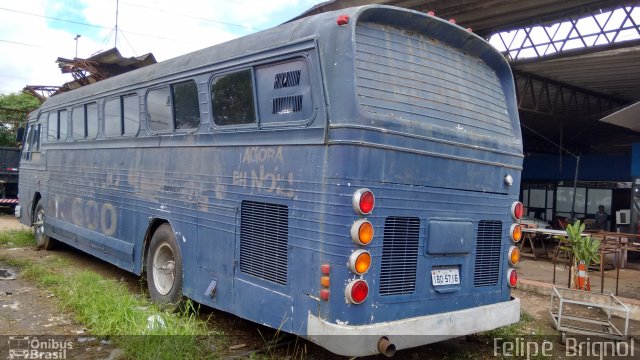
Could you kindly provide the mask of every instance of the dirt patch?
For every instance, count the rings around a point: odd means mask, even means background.
[[[62,358],[106,359],[118,354],[119,350],[111,346],[108,340],[90,336],[82,326],[73,320],[73,314],[59,310],[62,308],[57,302],[54,295],[46,290],[36,286],[32,282],[14,277],[0,278],[0,358],[12,358],[11,355],[18,356],[25,351],[39,350],[45,359],[48,354]],[[0,262],[0,268],[15,275],[19,275],[19,270]],[[55,350],[38,348],[40,344],[54,344],[60,344]]]
[[[31,228],[21,224],[15,217],[15,216],[7,214],[0,214],[0,231],[7,230],[26,230]]]

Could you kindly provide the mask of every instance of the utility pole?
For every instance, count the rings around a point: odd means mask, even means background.
[[[115,37],[114,47],[117,48],[118,27],[118,18],[119,4],[119,0],[116,0],[116,19],[115,26],[114,39]]]
[[[79,34],[78,33],[74,39],[76,43],[75,46],[76,44],[75,53],[75,58],[78,58],[78,39],[82,36]]]

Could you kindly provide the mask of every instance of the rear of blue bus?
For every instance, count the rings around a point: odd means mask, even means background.
[[[504,58],[479,36],[446,21],[418,12],[375,6],[335,12],[335,26],[319,40],[323,55],[323,68],[330,115],[327,137],[324,238],[320,251],[318,270],[318,308],[308,313],[306,337],[336,353],[351,356],[383,353],[501,327],[519,321],[520,301],[511,297],[511,288],[517,277],[509,260],[517,261],[514,237],[518,238],[516,220],[522,210],[518,200],[522,159],[522,146],[512,74]]]

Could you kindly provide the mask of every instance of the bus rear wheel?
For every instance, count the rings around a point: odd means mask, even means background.
[[[152,301],[165,310],[177,310],[183,301],[182,285],[183,287],[183,276],[182,259],[179,247],[174,233],[169,224],[161,224],[154,233],[150,242],[146,263],[146,275],[148,288]]]
[[[35,209],[33,226],[34,228],[34,234],[36,243],[36,247],[40,249],[49,250],[55,248],[55,239],[52,238],[45,233],[45,224],[46,218],[44,206],[43,207],[42,202],[38,202]]]

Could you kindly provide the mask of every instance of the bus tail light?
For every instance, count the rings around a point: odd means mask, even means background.
[[[508,257],[510,265],[515,265],[519,262],[520,258],[520,251],[517,247],[513,246],[511,246]]]
[[[524,206],[521,202],[517,201],[512,204],[511,208],[511,212],[512,216],[515,220],[517,220],[521,219],[524,213]]]
[[[349,283],[346,287],[345,292],[345,296],[348,302],[352,304],[359,304],[365,301],[368,295],[368,284],[363,280],[354,280]]]
[[[352,202],[354,210],[360,215],[367,215],[371,213],[374,208],[375,204],[375,198],[373,194],[369,189],[365,188],[361,188],[356,191],[353,196]]]
[[[322,263],[324,264],[321,264],[321,273],[322,275],[320,279],[321,288],[319,294],[321,299],[325,301],[329,301],[330,291],[329,289],[330,285],[330,264],[326,263]]]
[[[349,16],[345,15],[339,15],[336,21],[337,25],[341,26],[346,25],[349,23]]]
[[[507,273],[508,281],[510,287],[515,287],[518,281],[518,278],[517,273],[515,269],[509,269]]]
[[[522,229],[521,225],[517,224],[512,224],[511,228],[510,229],[510,234],[513,241],[517,243],[518,242],[522,239]]]
[[[364,219],[356,220],[351,227],[351,237],[354,243],[361,245],[368,245],[373,238],[374,233],[373,226],[370,222]]]
[[[369,269],[371,264],[371,256],[369,252],[365,250],[360,249],[353,252],[349,258],[349,267],[351,271],[359,275],[366,273]]]

